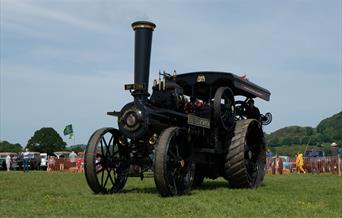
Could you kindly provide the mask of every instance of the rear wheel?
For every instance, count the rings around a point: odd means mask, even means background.
[[[238,121],[236,123],[234,135],[226,158],[225,169],[225,173],[231,187],[236,188],[255,188],[261,185],[265,174],[265,165],[266,161],[264,137],[263,132],[261,128],[261,124],[257,121],[253,119],[244,120]]]
[[[187,139],[187,135],[185,130],[178,127],[170,127],[163,131],[160,136],[156,145],[155,161],[154,172],[154,178],[157,189],[163,197],[178,195],[189,194],[193,181],[194,167],[192,163],[191,158],[192,151],[190,146],[188,146]]]
[[[88,185],[92,189],[94,193],[101,193],[105,194],[110,193],[114,193],[118,192],[122,190],[127,180],[129,166],[127,149],[119,143],[120,134],[118,130],[113,128],[103,128],[94,132],[89,141],[87,147],[86,151],[85,166],[85,174]]]

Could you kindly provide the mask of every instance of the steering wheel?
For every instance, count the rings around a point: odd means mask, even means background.
[[[247,105],[246,101],[238,100],[239,101],[235,101],[235,120],[247,119],[247,109],[248,105]]]
[[[220,127],[228,131],[232,130],[234,126],[234,116],[235,118],[234,111],[234,97],[233,93],[229,87],[222,87],[218,88],[215,94],[214,103],[213,101],[214,111],[214,116],[216,120]]]

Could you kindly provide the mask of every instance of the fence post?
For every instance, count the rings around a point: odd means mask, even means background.
[[[341,159],[339,154],[337,157],[337,170],[338,176],[341,176]]]

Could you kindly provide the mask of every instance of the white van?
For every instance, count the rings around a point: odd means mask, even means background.
[[[40,153],[40,157],[41,161],[40,168],[44,170],[48,169],[47,168],[48,161],[48,157],[47,153]]]

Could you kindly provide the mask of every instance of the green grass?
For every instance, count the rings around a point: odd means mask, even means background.
[[[266,176],[264,186],[254,190],[239,190],[229,189],[226,182],[222,179],[205,181],[201,188],[193,190],[191,195],[178,197],[166,198],[160,197],[155,188],[153,178],[145,178],[142,182],[137,178],[130,177],[122,193],[110,195],[94,195],[88,187],[83,174],[62,173],[56,172],[51,173],[43,172],[30,172],[26,175],[22,172],[0,172],[0,217],[133,217],[268,217],[342,217],[342,177],[327,175],[296,175]]]

